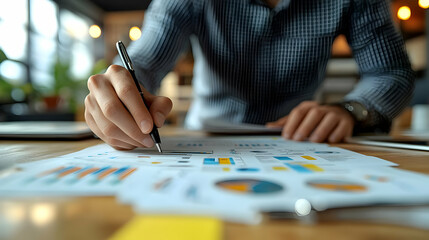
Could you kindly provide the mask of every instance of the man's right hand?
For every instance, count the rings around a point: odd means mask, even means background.
[[[155,144],[149,134],[151,132],[154,122],[157,127],[162,126],[172,107],[172,101],[166,97],[155,96],[151,94],[142,87],[147,105],[147,109],[145,106],[130,73],[124,68],[117,65],[111,65],[104,74],[93,75],[88,80],[88,88],[90,92],[85,99],[85,118],[87,123],[91,129],[97,136],[116,149],[121,150],[126,150],[138,147],[151,147]]]

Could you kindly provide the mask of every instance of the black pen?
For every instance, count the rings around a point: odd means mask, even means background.
[[[148,107],[145,101],[143,92],[137,79],[135,73],[131,60],[122,41],[118,41],[116,44],[117,49],[120,57],[125,67],[130,73],[139,92],[144,104],[148,110]],[[150,132],[150,136],[151,136],[159,152],[162,153],[160,136],[156,126],[154,122],[152,131]]]

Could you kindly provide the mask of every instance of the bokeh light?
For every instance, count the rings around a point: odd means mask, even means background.
[[[56,213],[55,208],[53,205],[45,203],[36,203],[30,210],[30,218],[33,224],[40,227],[45,226],[51,223],[55,218]]]
[[[141,36],[141,31],[139,27],[134,26],[134,27],[131,28],[129,32],[129,36],[132,41],[138,40]]]
[[[89,35],[93,38],[95,39],[100,37],[101,35],[101,28],[97,25],[92,25],[91,27],[90,25],[89,31]]]
[[[418,3],[420,7],[425,9],[429,8],[429,0],[419,0]]]
[[[411,11],[409,7],[407,6],[403,6],[399,8],[397,14],[398,18],[402,20],[408,20],[411,16]]]

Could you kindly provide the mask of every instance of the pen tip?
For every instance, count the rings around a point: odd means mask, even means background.
[[[163,151],[162,152],[161,145],[158,143],[156,143],[156,146],[159,152],[162,153]]]

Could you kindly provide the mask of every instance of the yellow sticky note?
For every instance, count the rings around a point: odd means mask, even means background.
[[[146,216],[138,216],[134,218],[128,223],[116,232],[109,240],[198,240],[202,239],[207,240],[221,240],[223,235],[223,227],[222,223],[219,219],[207,217],[187,216],[144,215]]]

